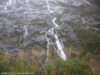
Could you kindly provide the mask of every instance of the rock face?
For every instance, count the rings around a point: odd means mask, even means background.
[[[100,6],[100,0],[88,0],[88,1],[97,5]]]
[[[47,4],[46,5],[46,0],[11,0],[16,2],[14,3],[10,2],[7,3],[8,0],[0,0],[0,49],[2,45],[3,49],[5,47],[9,49],[20,48],[27,47],[31,48],[35,47],[38,48],[42,48],[40,47],[46,48],[46,44],[45,33],[47,31],[54,26],[52,26],[53,23],[51,22],[52,17],[57,17],[57,19],[56,23],[59,25],[61,25],[61,29],[62,30],[58,31],[58,35],[59,34],[61,38],[64,43],[68,43],[69,40],[76,42],[78,39],[77,35],[75,31],[75,30],[79,29],[84,30],[94,30],[92,31],[97,32],[99,31],[100,19],[99,15],[100,13],[98,12],[99,10],[98,8],[93,6],[92,3],[94,3],[94,2],[98,4],[100,1],[98,0],[97,1],[93,0],[89,0],[91,3],[91,4],[85,2],[85,0],[51,0],[49,1],[51,12],[51,16],[48,15]],[[27,2],[28,1],[30,2]]]

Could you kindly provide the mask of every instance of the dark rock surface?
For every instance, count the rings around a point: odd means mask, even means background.
[[[45,36],[45,32],[49,30],[50,28],[54,27],[53,22],[52,24],[52,20],[55,16],[57,18],[56,23],[62,27],[58,32],[59,36],[60,36],[64,43],[69,43],[68,41],[76,42],[80,39],[77,37],[76,30],[82,30],[96,32],[94,33],[100,32],[100,9],[93,4],[95,4],[99,6],[100,0],[87,0],[92,3],[90,4],[85,2],[85,0],[51,0],[49,1],[50,5],[51,12],[51,16],[49,16],[47,8],[47,5],[45,0],[29,0],[29,3],[25,2],[27,0],[22,0],[21,2],[23,3],[16,2],[15,6],[12,2],[12,4],[8,6],[8,9],[4,9],[6,4],[8,0],[0,0],[0,48],[7,48],[10,50],[14,50],[14,48],[21,48],[25,47],[34,48],[46,48],[47,44]],[[25,26],[27,26],[27,30],[28,36],[26,37],[24,37],[25,33],[24,25]]]
[[[98,6],[100,7],[100,0],[87,0],[92,3],[93,3]]]

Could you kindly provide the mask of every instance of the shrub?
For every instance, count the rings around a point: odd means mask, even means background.
[[[31,74],[32,72],[32,75],[93,75],[91,69],[89,65],[81,60],[74,58],[76,59],[68,59],[65,61],[61,59],[50,60],[52,61],[51,63],[46,65],[46,66],[38,68],[39,67],[33,67],[35,66],[30,63],[26,63],[22,58],[21,60],[18,56],[16,59],[14,57],[10,57],[13,59],[11,60],[8,59],[8,61],[5,62],[5,60],[7,60],[6,56],[5,58],[5,51],[1,51],[0,54],[0,73],[5,72],[9,72],[7,73],[11,72],[15,74],[12,75],[20,75],[17,73],[27,73]],[[5,65],[6,63],[6,67]],[[8,62],[9,61],[11,62]]]
[[[5,66],[4,68],[5,62],[5,58],[6,50],[0,50],[0,74],[5,70]]]
[[[54,64],[46,66],[44,69],[45,72],[44,75],[92,75],[92,72],[88,64],[78,59],[68,59],[67,61],[63,61],[63,60],[58,59],[54,61]]]
[[[66,68],[67,74],[68,75],[93,75],[92,72],[92,71],[88,64],[78,59],[71,59],[67,60],[66,64],[67,70]]]

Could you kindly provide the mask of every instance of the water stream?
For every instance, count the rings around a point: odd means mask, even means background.
[[[53,45],[55,50],[60,57],[65,60],[66,60],[66,55],[63,50],[63,46],[64,47],[61,43],[60,39],[58,37],[56,29],[60,29],[60,26],[59,25],[55,23],[56,19],[56,18],[55,16],[52,20],[52,22],[54,26],[55,27],[50,29],[46,32],[45,36],[46,35],[46,37],[48,45],[47,46],[48,50],[50,50],[49,47],[50,49],[49,45]],[[49,14],[49,16],[51,16],[50,13],[51,14],[49,2],[49,0],[46,0]],[[54,37],[55,41],[52,41],[52,38],[48,37],[47,35],[49,35],[53,37]],[[50,44],[51,41],[52,44]],[[55,43],[56,47],[54,45]],[[49,40],[48,41],[48,39],[49,39]],[[47,54],[48,56],[48,53]]]

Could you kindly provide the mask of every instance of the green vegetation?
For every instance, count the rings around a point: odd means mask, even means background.
[[[60,59],[56,59],[54,62],[54,64],[49,65],[45,67],[44,68],[45,74],[43,75],[93,75],[91,70],[88,64],[82,61],[83,60],[75,59],[69,59],[66,61],[64,61]]]
[[[1,75],[4,75],[4,73],[13,73],[8,75],[21,75],[19,74],[24,73],[24,75],[26,75],[28,73],[30,75],[30,74],[33,75],[93,75],[92,71],[89,65],[88,63],[87,65],[87,63],[83,61],[78,59],[78,58],[69,59],[65,61],[61,59],[57,59],[53,60],[55,59],[49,60],[53,62],[49,63],[46,65],[38,67],[37,65],[36,67],[34,63],[34,65],[30,63],[28,63],[29,61],[24,62],[26,61],[24,60],[20,57],[17,57],[16,59],[13,57],[6,57],[6,60],[5,57],[5,53],[7,53],[2,51],[1,53],[2,53],[0,56],[0,71]]]
[[[0,50],[0,73],[5,70],[5,65],[4,67],[5,61],[5,52],[7,51],[3,50],[4,51]]]
[[[93,32],[81,30],[77,30],[77,34],[81,42],[80,43],[81,45],[84,49],[85,50],[92,53],[96,54],[100,54],[100,45],[99,47],[100,43],[100,35],[97,34]]]

